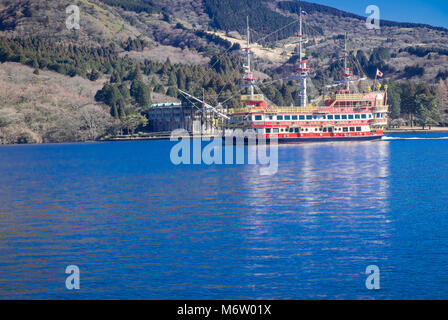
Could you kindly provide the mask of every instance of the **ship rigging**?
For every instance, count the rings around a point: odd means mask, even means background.
[[[344,50],[343,79],[325,87],[330,88],[339,86],[343,87],[335,93],[320,97],[310,104],[308,100],[307,82],[310,77],[310,67],[304,53],[303,10],[299,12],[299,25],[297,37],[298,67],[296,68],[297,74],[285,80],[294,80],[298,81],[299,99],[298,106],[281,107],[275,105],[265,98],[259,87],[284,79],[280,79],[269,82],[257,83],[252,66],[253,51],[251,49],[251,36],[249,22],[247,17],[246,45],[243,49],[245,58],[242,89],[247,88],[247,94],[239,97],[246,107],[225,109],[219,104],[217,108],[207,104],[204,97],[202,100],[180,90],[181,94],[202,104],[205,111],[213,114],[212,121],[220,133],[231,132],[237,129],[243,132],[255,132],[267,139],[276,139],[282,143],[293,143],[309,141],[323,141],[374,140],[379,139],[383,136],[384,128],[387,123],[388,108],[387,103],[387,85],[382,92],[378,86],[376,91],[369,90],[364,93],[351,93],[350,84],[367,79],[364,77],[356,79],[348,65],[348,57],[347,34],[344,38]],[[255,89],[261,92],[255,95]]]

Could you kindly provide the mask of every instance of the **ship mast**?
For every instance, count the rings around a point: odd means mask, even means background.
[[[346,89],[349,93],[350,89],[350,82],[351,74],[350,69],[348,66],[348,59],[347,40],[347,33],[345,33],[344,42],[344,79],[346,83]]]
[[[253,99],[254,93],[254,81],[256,80],[254,77],[254,73],[252,72],[251,65],[251,57],[252,53],[250,49],[250,33],[249,18],[247,15],[247,33],[246,37],[247,39],[246,48],[244,48],[246,52],[246,59],[247,57],[246,65],[244,65],[245,73],[242,79],[248,82],[248,94],[250,95],[251,99]]]
[[[299,90],[300,94],[300,106],[302,107],[306,106],[308,102],[307,99],[307,84],[308,72],[311,68],[307,67],[307,61],[303,59],[303,44],[304,40],[303,27],[303,12],[301,7],[299,15],[300,16],[299,23],[299,33],[297,36],[299,39],[298,43],[299,63],[299,68],[296,69],[300,74],[299,78],[300,80],[300,86]]]

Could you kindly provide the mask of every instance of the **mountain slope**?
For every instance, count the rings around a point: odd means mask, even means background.
[[[84,43],[103,43],[113,39],[124,39],[130,36],[137,36],[141,34],[120,16],[116,8],[107,6],[102,2],[86,0],[76,0],[78,1],[66,0],[57,1],[49,0],[9,0],[3,2],[0,8],[0,34],[4,36],[13,37],[50,37],[56,40],[82,41]],[[74,4],[80,7],[80,30],[68,30],[65,23],[68,16],[65,9],[69,6]]]
[[[113,125],[113,120],[107,111],[95,105],[94,95],[102,86],[102,82],[93,83],[79,77],[70,78],[51,71],[41,71],[39,75],[35,75],[32,68],[16,63],[2,63],[0,67],[0,143],[64,142],[88,139],[82,116],[83,112],[93,110],[100,115],[103,125]]]
[[[239,54],[245,45],[246,16],[250,17],[252,36],[255,68],[260,81],[268,81],[269,85],[260,85],[266,97],[278,105],[289,105],[299,100],[299,90],[296,82],[283,80],[294,74],[298,57],[296,51],[297,12],[301,5],[308,13],[303,26],[308,38],[304,48],[314,76],[309,82],[310,99],[324,93],[327,85],[342,78],[344,33],[348,33],[349,63],[355,75],[371,77],[363,85],[371,85],[377,69],[382,70],[390,86],[394,119],[417,113],[416,97],[424,95],[428,101],[437,96],[444,111],[448,93],[448,34],[446,29],[423,25],[382,21],[381,30],[367,30],[364,17],[308,2],[265,0],[45,0],[0,0],[0,122],[0,143],[74,141],[98,138],[102,135],[126,130],[127,116],[144,115],[151,102],[158,102],[178,98],[177,88],[202,96],[204,88],[206,98],[212,105],[224,100],[229,107],[238,106],[243,61]],[[81,12],[81,30],[67,30],[65,23],[67,5],[78,4]],[[93,132],[85,123],[86,117],[98,120],[97,131]]]

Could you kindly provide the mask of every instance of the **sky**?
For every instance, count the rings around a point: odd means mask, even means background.
[[[380,9],[381,20],[382,19],[400,22],[408,22],[421,23],[448,28],[448,0],[369,0],[306,0],[310,2],[321,4],[333,7],[338,9],[367,17],[368,16],[365,12],[368,5],[377,5]]]

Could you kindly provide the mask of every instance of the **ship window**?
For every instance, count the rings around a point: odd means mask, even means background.
[[[273,120],[273,116],[269,116],[269,120]]]
[[[277,116],[277,120],[280,120],[278,121],[283,120],[283,116]]]
[[[292,120],[298,120],[298,116],[297,115],[293,115],[292,118]]]
[[[347,115],[342,115],[342,119],[345,120],[347,120]]]
[[[335,115],[335,120],[340,120],[340,115]]]
[[[294,132],[294,128],[289,128],[289,132],[292,133]]]
[[[279,131],[284,132],[285,132],[285,129],[283,128]]]
[[[279,129],[277,128],[273,128],[273,133],[279,133]]]
[[[271,133],[271,128],[266,128],[266,133]]]
[[[260,115],[256,115],[255,118],[256,121],[261,121],[262,120],[262,116]]]
[[[354,119],[354,115],[350,115],[348,116],[349,120],[353,120]],[[358,115],[357,114],[357,116],[358,116]]]
[[[298,133],[299,132],[299,128],[295,128],[295,132]]]
[[[362,114],[361,117],[362,119],[366,119],[367,117],[367,115],[366,114]]]
[[[327,118],[325,117],[327,116],[323,115],[322,118],[324,120]]]
[[[343,130],[343,132],[348,132],[348,127],[344,127]]]
[[[356,127],[356,131],[359,132],[363,131],[362,130],[362,128],[360,127]]]
[[[316,129],[313,131],[317,132],[318,130],[318,128],[314,128]]]
[[[283,118],[286,120],[291,120],[291,116],[288,115]]]
[[[372,114],[369,114],[369,118],[372,118]]]
[[[299,116],[299,120],[305,120],[305,116],[301,115]]]
[[[328,132],[331,133],[333,132],[333,128],[328,128]]]
[[[358,114],[356,115],[355,116],[356,119],[360,119],[360,115]]]
[[[323,128],[323,132],[326,133],[327,132],[327,128]]]
[[[319,131],[323,131],[323,128],[319,128]]]
[[[318,118],[317,114],[316,116],[315,114],[313,117],[314,120],[317,120]]]
[[[334,116],[333,118],[333,115],[328,115],[328,120],[333,120]]]
[[[355,132],[355,127],[350,127],[350,132]]]
[[[308,120],[312,120],[313,118],[311,115],[307,115],[306,118]]]

